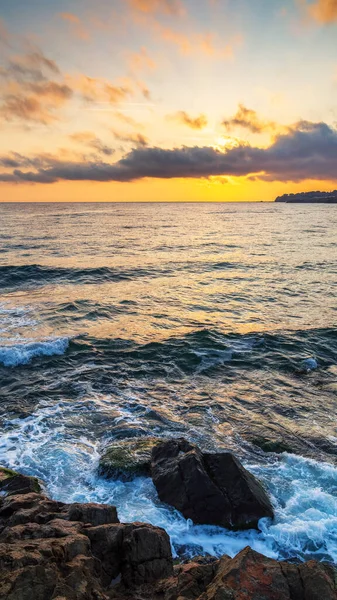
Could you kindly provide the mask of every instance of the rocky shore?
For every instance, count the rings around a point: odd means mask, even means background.
[[[233,559],[227,556],[217,559],[210,557],[197,557],[187,563],[174,564],[169,537],[163,529],[144,523],[120,523],[116,507],[99,504],[66,504],[49,499],[43,492],[43,485],[34,478],[24,476],[0,467],[0,599],[9,600],[176,600],[337,600],[336,574],[333,566],[313,561],[302,563],[279,562],[265,557],[247,547]],[[263,516],[272,518],[273,514],[270,502],[260,483],[230,453],[206,454],[184,439],[161,441],[151,446],[150,464],[144,468],[150,470],[160,498],[170,503],[197,522],[219,522],[231,528],[257,527],[257,520]],[[131,460],[132,453],[129,448],[126,456]],[[149,451],[143,440],[142,450]],[[135,458],[139,460],[139,448]]]

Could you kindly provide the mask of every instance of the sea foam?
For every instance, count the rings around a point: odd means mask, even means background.
[[[29,363],[34,358],[40,356],[47,356],[60,355],[64,354],[68,347],[69,343],[69,338],[56,338],[47,340],[35,342],[21,343],[0,347],[0,364],[6,367],[15,367]]]
[[[0,463],[22,472],[40,477],[46,484],[46,491],[53,498],[66,502],[96,502],[116,505],[121,522],[142,521],[163,527],[169,533],[174,553],[190,556],[198,554],[227,555],[234,556],[247,545],[267,556],[282,559],[296,558],[302,560],[313,558],[337,562],[337,469],[332,465],[293,455],[286,454],[276,457],[267,456],[264,465],[248,462],[244,465],[261,480],[269,493],[275,509],[275,520],[261,519],[259,525],[260,531],[233,532],[214,526],[196,526],[175,510],[160,502],[151,478],[138,478],[130,482],[108,480],[98,476],[97,469],[100,452],[100,445],[93,435],[82,435],[76,431],[77,420],[85,417],[85,413],[93,411],[92,400],[82,398],[81,402],[64,401],[53,405],[41,404],[33,414],[23,419],[10,420],[6,423],[0,443]]]

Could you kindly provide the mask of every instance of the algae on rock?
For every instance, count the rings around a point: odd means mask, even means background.
[[[163,441],[159,438],[153,437],[130,438],[122,441],[116,441],[107,446],[104,453],[101,457],[99,463],[99,473],[109,478],[120,478],[129,479],[139,476],[149,476],[151,471],[151,457],[152,449],[158,442]]]

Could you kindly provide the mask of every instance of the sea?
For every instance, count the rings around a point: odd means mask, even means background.
[[[95,203],[5,203],[0,205],[0,464],[40,478],[49,497],[66,502],[95,502],[116,504],[121,521],[146,521],[167,529],[175,556],[236,554],[248,545],[265,555],[280,559],[337,561],[337,206],[263,203]],[[267,489],[275,510],[275,520],[261,519],[258,531],[233,532],[214,526],[196,526],[172,508],[160,502],[150,478],[140,477],[131,481],[106,479],[98,475],[98,459],[110,441],[148,435],[187,438],[209,452],[231,450]],[[264,451],[266,441],[286,444],[286,451],[278,453]]]

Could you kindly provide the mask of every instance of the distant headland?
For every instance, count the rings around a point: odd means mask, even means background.
[[[306,192],[302,192],[294,194],[285,194],[276,198],[274,202],[297,203],[318,203],[337,204],[337,190],[328,192],[314,191]]]

